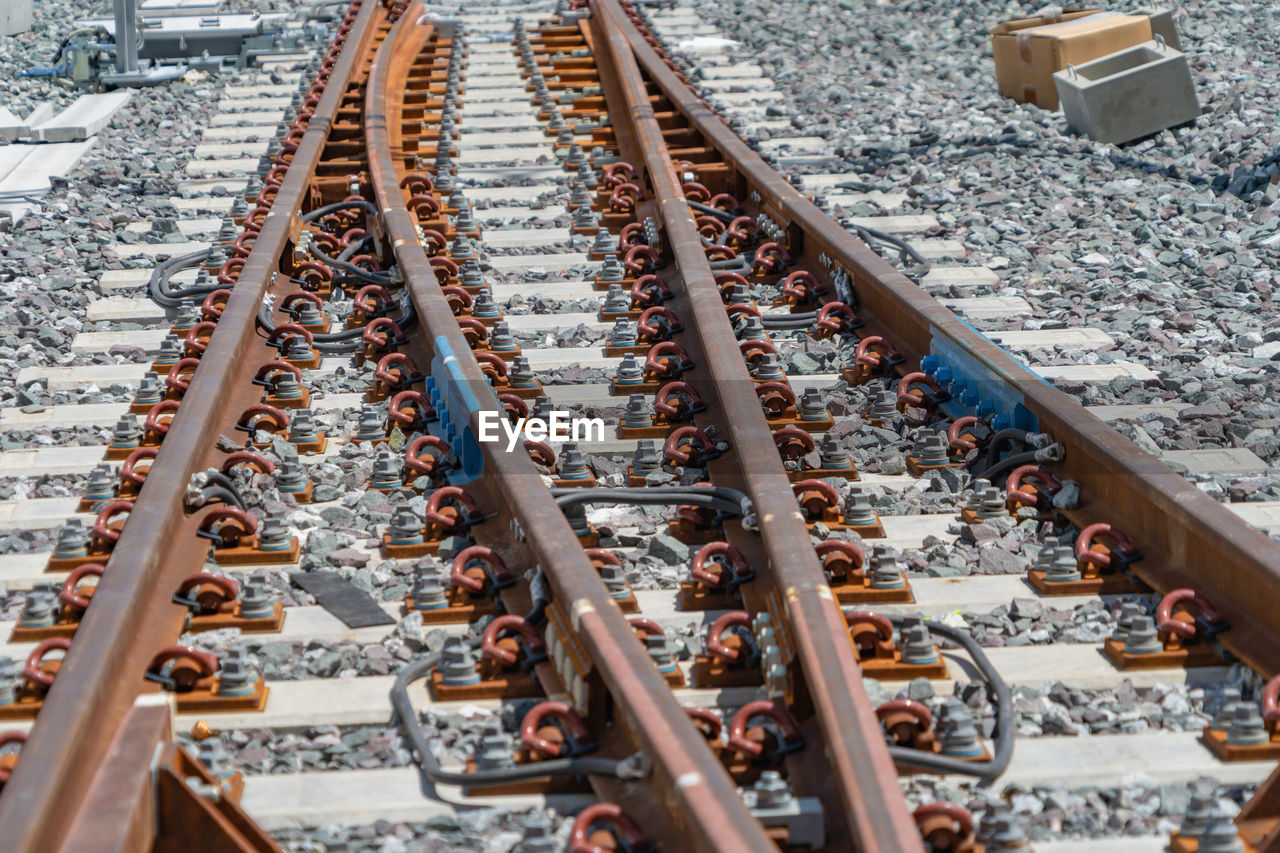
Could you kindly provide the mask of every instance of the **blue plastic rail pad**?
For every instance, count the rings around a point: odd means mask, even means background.
[[[437,434],[450,443],[453,454],[460,461],[460,469],[450,476],[450,481],[457,483],[469,482],[483,474],[484,462],[481,449],[471,427],[471,413],[484,409],[500,409],[489,385],[485,383],[482,389],[475,387],[477,383],[467,379],[463,372],[457,355],[444,336],[434,338],[434,356],[426,383],[427,395],[438,416]]]
[[[1039,418],[1025,406],[1025,399],[1021,390],[1007,381],[935,327],[931,327],[930,354],[922,359],[921,368],[950,393],[952,399],[948,407],[985,418],[990,416],[993,429],[1015,428],[1033,432],[1039,432]],[[985,338],[982,333],[965,323],[975,334]],[[1028,374],[1044,382],[1037,374],[1028,369]]]

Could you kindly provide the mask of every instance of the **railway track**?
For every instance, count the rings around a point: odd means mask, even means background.
[[[136,387],[134,402],[4,413],[8,424],[122,422],[103,447],[55,448],[22,463],[84,483],[81,499],[14,509],[28,529],[58,529],[52,550],[0,557],[7,587],[28,590],[9,641],[8,777],[0,794],[0,825],[15,850],[188,843],[200,836],[253,850],[318,843],[304,829],[338,824],[329,840],[364,842],[396,820],[412,838],[464,832],[477,806],[545,817],[503,824],[501,848],[546,849],[1026,849],[1028,818],[993,806],[1037,785],[1074,797],[1138,771],[1171,788],[1207,775],[1247,793],[1275,767],[1261,684],[1276,674],[1276,545],[1140,450],[930,297],[868,246],[902,244],[872,220],[852,235],[772,169],[687,86],[640,9],[612,0],[581,8],[496,7],[444,15],[415,4],[356,0],[291,107],[296,112],[214,246],[158,262],[143,298],[108,306],[154,327],[128,336],[152,357],[96,378]],[[1157,732],[1081,716],[1028,732],[1015,696],[1048,679],[1081,694],[1124,689],[1186,697],[1189,711]],[[1277,845],[1272,790],[1264,784],[1234,824],[1208,793],[1192,801],[1175,849],[1233,849],[1237,828],[1256,850]],[[982,648],[958,610],[1023,623],[1036,605],[1112,638]],[[585,426],[575,444],[505,436],[497,421],[549,419],[553,410]],[[1037,837],[1035,849],[1104,849],[1105,803],[1093,838]],[[870,433],[909,470],[877,474],[861,442]],[[379,743],[358,767],[343,767],[344,750]],[[1169,837],[1150,835],[1114,849],[1162,848]],[[81,336],[72,347],[110,346],[110,331]],[[973,573],[998,551],[1013,570]],[[929,570],[948,559],[966,570],[953,577]]]

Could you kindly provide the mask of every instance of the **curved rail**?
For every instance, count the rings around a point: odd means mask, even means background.
[[[146,479],[146,487],[134,505],[83,620],[0,801],[0,827],[8,850],[52,850],[60,848],[128,711],[147,684],[142,677],[156,650],[171,644],[180,633],[186,610],[172,603],[173,590],[204,563],[205,551],[200,547],[174,548],[174,541],[194,542],[202,514],[183,515],[183,501],[191,475],[208,467],[220,467],[224,455],[215,448],[218,434],[230,431],[236,414],[258,400],[260,390],[247,380],[263,359],[249,353],[257,346],[255,319],[262,299],[275,278],[311,179],[350,81],[357,76],[384,10],[373,0],[364,0],[269,212],[239,276]],[[118,815],[117,826],[127,829],[128,817]]]
[[[801,515],[735,336],[638,67],[625,39],[632,28],[615,0],[594,0],[591,24],[597,61],[613,71],[602,76],[615,81],[640,161],[651,185],[666,239],[683,282],[672,304],[684,318],[695,318],[680,338],[699,365],[685,377],[701,377],[708,410],[698,416],[699,423],[716,425],[727,433],[731,451],[707,464],[714,483],[746,491],[755,506],[759,535],[725,523],[727,538],[756,566],[765,567],[760,581],[742,586],[743,599],[751,612],[772,611],[785,631],[796,671],[791,674],[792,705],[811,708],[822,748],[797,751],[789,759],[805,766],[791,778],[820,786],[808,793],[824,798],[829,831],[843,825],[855,850],[923,850],[920,834],[898,790],[896,773],[845,629],[845,620],[835,602]],[[615,126],[624,120],[614,112]]]
[[[612,714],[650,759],[654,771],[648,779],[627,783],[595,777],[590,780],[601,795],[622,803],[651,836],[665,838],[675,847],[733,851],[776,849],[744,804],[733,783],[653,665],[523,449],[508,454],[498,442],[478,445],[484,472],[467,486],[487,518],[476,530],[510,566],[541,565],[560,609],[572,619],[572,628],[614,701]],[[413,29],[423,7],[415,1],[393,27],[374,60],[366,99],[365,128],[370,174],[388,238],[419,318],[421,332],[416,344],[438,365],[448,361],[457,372],[451,377],[435,376],[436,383],[453,382],[472,403],[467,417],[477,433],[481,411],[503,411],[461,333],[418,238],[416,224],[401,194],[391,123],[403,86],[394,82],[426,40],[425,28]]]

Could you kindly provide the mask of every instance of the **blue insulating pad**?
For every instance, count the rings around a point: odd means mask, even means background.
[[[450,474],[450,483],[459,484],[474,480],[483,473],[484,462],[482,452],[470,424],[471,413],[482,409],[501,410],[489,386],[485,385],[486,406],[474,387],[475,383],[467,379],[462,370],[456,354],[444,336],[436,336],[434,343],[435,354],[430,367],[430,374],[425,381],[427,397],[437,413],[438,419],[434,432],[450,444],[453,454],[459,460],[460,468]]]
[[[993,429],[1016,428],[1031,432],[1040,432],[1038,417],[1025,406],[1024,396],[1020,390],[993,371],[951,339],[933,327],[929,354],[921,359],[921,369],[951,394],[951,400],[942,407],[951,415],[974,414],[981,418],[993,416],[991,423]],[[1028,370],[1029,374],[1044,382],[1039,376]],[[966,323],[976,334],[982,334]]]

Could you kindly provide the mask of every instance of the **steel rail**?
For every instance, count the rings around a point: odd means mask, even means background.
[[[633,29],[616,0],[593,0],[591,26],[602,77],[614,77],[652,189],[668,247],[683,282],[675,306],[687,324],[680,341],[695,358],[696,366],[689,376],[706,376],[708,411],[698,416],[698,422],[713,424],[727,436],[731,451],[707,465],[714,483],[744,489],[755,506],[760,538],[725,524],[732,541],[759,553],[761,563],[756,572],[770,583],[767,595],[750,592],[757,582],[742,587],[749,610],[760,612],[768,598],[794,653],[793,691],[800,706],[811,704],[821,742],[792,755],[791,760],[804,759],[805,773],[791,773],[797,791],[824,798],[830,845],[843,826],[854,849],[865,851],[924,850],[921,836],[901,794],[896,770],[885,745],[884,734],[863,683],[844,619],[823,572],[739,347],[655,114],[646,84],[625,34]],[[625,117],[612,111],[615,126]]]
[[[1025,410],[1038,420],[1038,430],[1049,433],[1066,449],[1066,459],[1055,468],[1060,479],[1071,478],[1082,487],[1081,516],[1113,523],[1141,548],[1144,558],[1129,568],[1159,592],[1187,586],[1203,590],[1232,626],[1214,639],[1268,678],[1280,672],[1280,632],[1274,631],[1274,614],[1280,611],[1280,546],[1057,389],[963,321],[830,218],[775,171],[684,84],[635,28],[628,26],[627,37],[641,65],[667,98],[720,154],[744,185],[759,193],[765,211],[804,240],[801,254],[815,272],[823,255],[848,272],[857,295],[857,311],[872,334],[884,333],[910,361],[938,352],[962,352],[977,379],[1003,391],[1011,388]],[[613,8],[615,0],[595,0]]]
[[[742,801],[736,788],[653,665],[523,449],[508,454],[499,443],[479,444],[484,460],[483,474],[465,486],[487,517],[477,530],[511,567],[541,565],[555,600],[571,618],[575,631],[614,702],[613,710],[649,757],[654,770],[647,779],[631,782],[592,777],[591,782],[601,794],[620,803],[646,832],[682,849],[773,852],[777,849]],[[396,64],[410,62],[415,52],[403,46],[423,7],[415,1],[392,27],[372,66],[364,116],[370,176],[389,242],[420,321],[417,343],[435,357],[446,349],[477,404],[468,413],[472,430],[478,435],[480,413],[502,411],[457,324],[418,237],[415,220],[404,203],[392,147],[388,103],[399,97],[388,88]]]
[[[340,104],[377,27],[378,2],[364,0],[279,191],[169,429],[88,608],[0,802],[0,833],[8,850],[57,850],[121,723],[139,693],[154,688],[142,679],[152,655],[178,637],[186,610],[171,601],[179,581],[203,565],[208,541],[195,537],[199,516],[183,516],[184,496],[191,476],[216,461],[216,436],[230,429],[236,414],[258,399],[258,389],[242,377],[254,365],[250,350],[261,345],[255,334],[257,309],[275,275]]]

